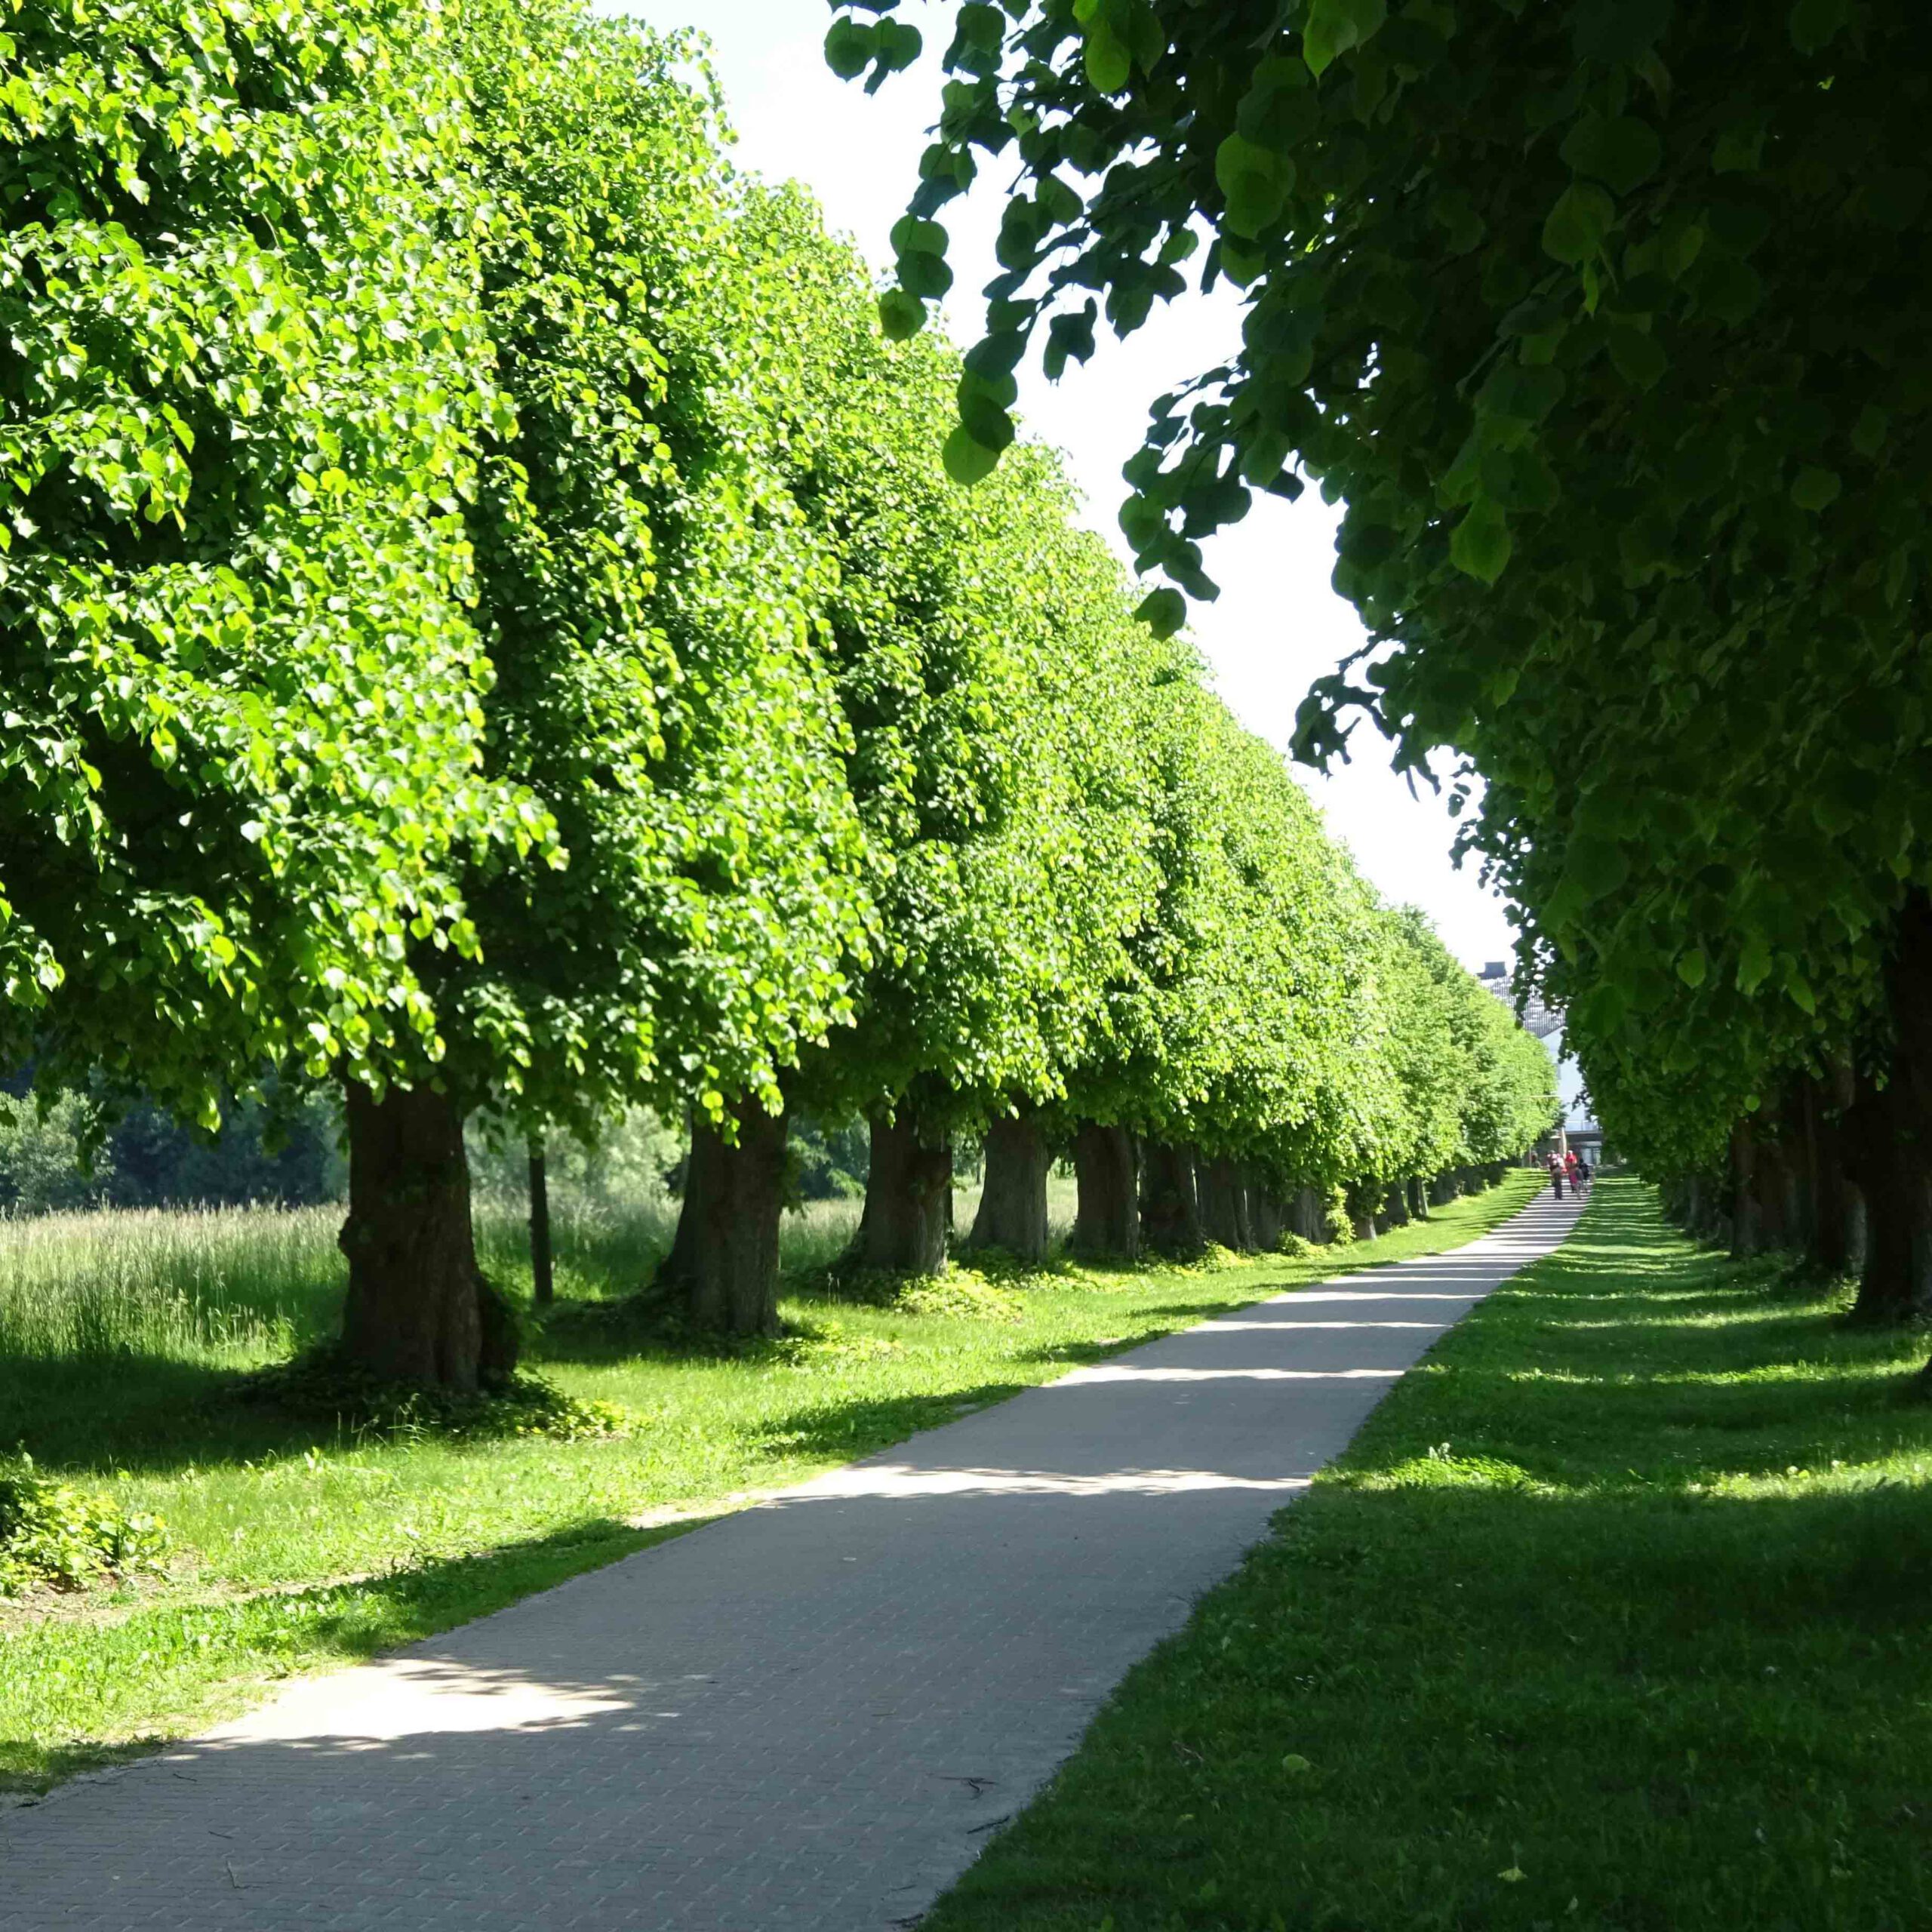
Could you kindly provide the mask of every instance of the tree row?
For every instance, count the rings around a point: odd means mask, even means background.
[[[873,1158],[857,1262],[906,1272],[944,1266],[954,1134],[984,1133],[989,1173],[977,1241],[1037,1257],[1049,1158],[1075,1158],[1084,1247],[1270,1241],[1290,1218],[1401,1213],[1518,1153],[1552,1116],[1548,1061],[1415,918],[1379,904],[1270,751],[1232,724],[1185,644],[1143,626],[1103,545],[1078,530],[1056,460],[1022,442],[974,490],[949,481],[940,451],[959,401],[1010,379],[934,340],[884,340],[865,268],[802,195],[738,175],[694,49],[555,0],[331,0],[292,11],[222,0],[97,11],[69,3],[22,17],[9,51],[0,292],[13,344],[0,431],[0,629],[11,707],[0,740],[8,1050],[41,1077],[147,1092],[212,1125],[229,1091],[341,1084],[349,1157],[347,1352],[381,1375],[472,1387],[513,1365],[515,1323],[477,1266],[469,1230],[465,1118],[536,1136],[645,1103],[694,1123],[683,1213],[666,1273],[700,1321],[743,1332],[773,1325],[787,1112],[869,1121]]]

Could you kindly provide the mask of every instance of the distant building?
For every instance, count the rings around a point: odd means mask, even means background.
[[[1516,993],[1506,962],[1492,961],[1486,963],[1477,976],[1483,987],[1516,1011],[1524,1029],[1542,1041],[1555,1063],[1559,1097],[1564,1112],[1560,1140],[1600,1157],[1602,1131],[1591,1112],[1580,1066],[1564,1054],[1564,1015],[1534,993],[1518,1009]]]

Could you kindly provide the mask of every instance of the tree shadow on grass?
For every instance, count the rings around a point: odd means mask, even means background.
[[[102,1355],[0,1360],[0,1451],[23,1449],[48,1468],[72,1472],[168,1474],[188,1466],[232,1464],[296,1451],[332,1438],[314,1421],[234,1401],[231,1394],[242,1378],[238,1370],[155,1354],[124,1351]]]
[[[941,1394],[917,1394],[860,1400],[843,1399],[803,1405],[785,1414],[763,1419],[747,1438],[774,1456],[850,1460],[888,1448],[913,1435],[958,1420],[964,1414],[1019,1395],[1031,1385],[1023,1383],[990,1382]]]
[[[146,1755],[233,1705],[221,1685],[356,1665],[501,1609],[528,1595],[718,1520],[715,1514],[641,1529],[610,1518],[592,1518],[480,1554],[423,1561],[382,1577],[211,1601],[157,1601],[104,1622],[64,1617],[17,1629],[9,1637],[10,1669],[64,1675],[67,1658],[85,1659],[87,1674],[156,1696],[155,1682],[174,1678],[175,1722],[131,1706],[122,1723],[102,1723],[95,1734],[57,1737],[0,1734],[0,1792],[43,1790],[67,1777]]]

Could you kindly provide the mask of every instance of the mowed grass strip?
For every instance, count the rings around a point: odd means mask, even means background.
[[[793,1293],[782,1309],[794,1333],[781,1343],[734,1351],[658,1345],[585,1315],[644,1280],[669,1229],[661,1220],[589,1216],[559,1226],[559,1314],[529,1337],[529,1364],[576,1396],[617,1401],[635,1416],[634,1432],[617,1440],[377,1438],[329,1432],[223,1401],[232,1376],[331,1328],[341,1295],[334,1215],[93,1217],[0,1229],[0,1447],[24,1446],[45,1470],[165,1518],[183,1552],[167,1580],[0,1609],[0,1790],[27,1791],[192,1730],[256,1700],[273,1679],[361,1658],[445,1629],[662,1538],[755,1493],[792,1483],[1089,1361],[1288,1287],[1470,1240],[1523,1204],[1536,1177],[1515,1173],[1502,1186],[1374,1241],[1309,1255],[1113,1273],[1066,1266],[989,1294],[938,1290],[906,1310],[857,1306]],[[801,1278],[843,1242],[856,1209],[793,1220],[786,1259]],[[488,1266],[512,1291],[528,1287],[518,1226],[502,1214],[478,1217]]]
[[[1132,1674],[1060,1777],[923,1924],[935,1932],[1900,1932],[1932,1925],[1932,1414],[1909,1397],[1926,1337],[1848,1328],[1846,1294],[1798,1281],[1775,1261],[1739,1265],[1682,1241],[1635,1181],[1610,1180],[1565,1248],[1489,1297],[1380,1406],[1346,1454],[1178,1635]]]

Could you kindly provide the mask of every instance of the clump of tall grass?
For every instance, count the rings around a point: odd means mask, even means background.
[[[346,1270],[335,1242],[342,1211],[325,1206],[93,1211],[0,1220],[0,1359],[99,1358],[134,1355],[246,1366],[287,1354],[329,1329],[338,1310]]]

